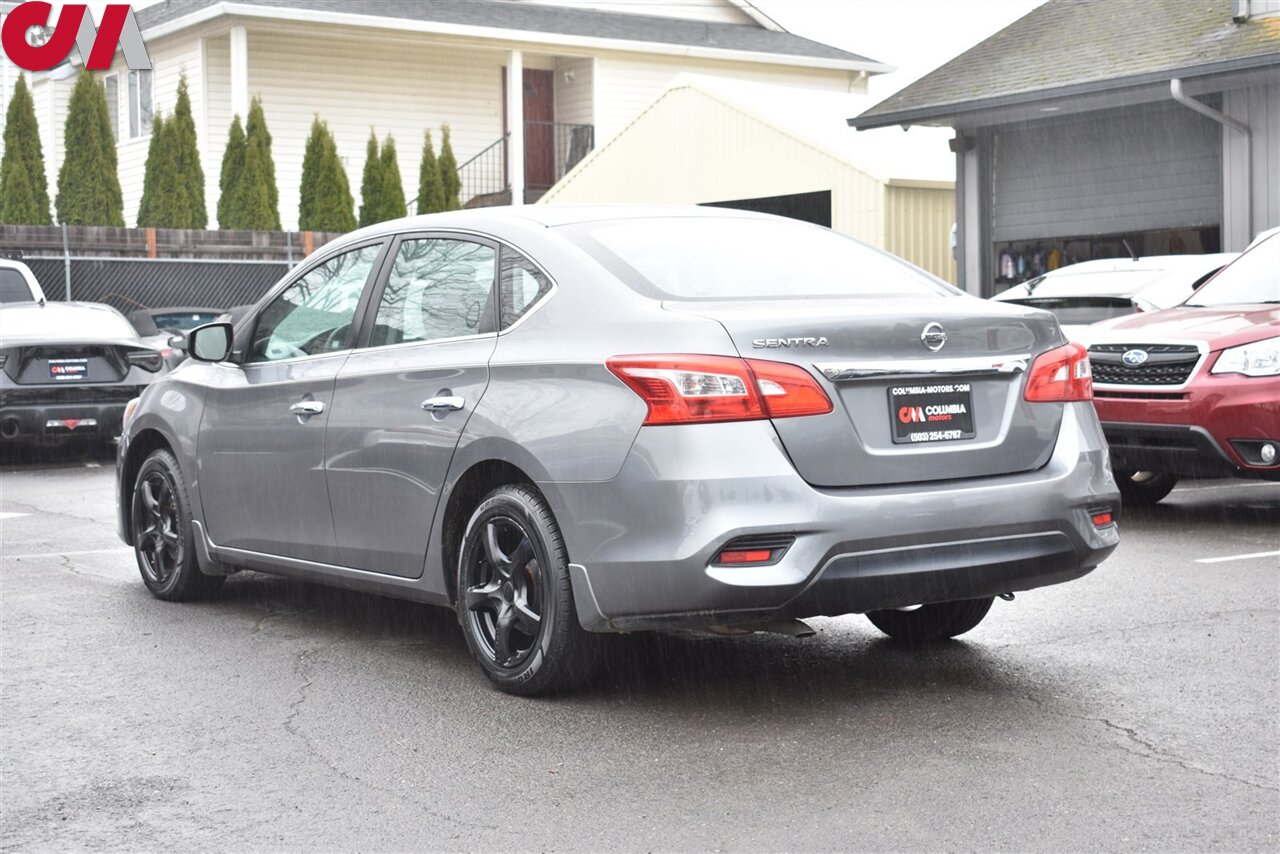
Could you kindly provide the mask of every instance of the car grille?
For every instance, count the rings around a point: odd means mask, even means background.
[[[1090,347],[1089,354],[1094,382],[1103,385],[1131,385],[1154,386],[1181,385],[1189,379],[1200,358],[1200,352],[1195,345],[1145,344],[1098,344]],[[1137,366],[1126,365],[1123,361],[1123,354],[1134,349],[1145,351],[1148,355],[1147,362]]]

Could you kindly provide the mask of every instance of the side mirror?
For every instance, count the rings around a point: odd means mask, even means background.
[[[233,340],[233,330],[231,325],[226,323],[212,323],[192,329],[187,336],[188,355],[195,360],[207,362],[222,362],[230,358]]]

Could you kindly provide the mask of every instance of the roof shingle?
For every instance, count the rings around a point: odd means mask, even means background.
[[[949,116],[995,101],[1032,100],[1074,87],[1099,86],[1161,74],[1173,77],[1184,69],[1204,69],[1216,65],[1280,65],[1280,17],[1253,18],[1242,24],[1232,22],[1232,0],[1050,0],[1012,24],[849,122],[859,128]]]

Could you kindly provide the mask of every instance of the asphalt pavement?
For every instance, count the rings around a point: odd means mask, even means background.
[[[860,616],[812,620],[817,636],[695,640],[651,635],[612,638],[608,667],[592,690],[552,699],[517,699],[488,688],[448,611],[249,573],[234,576],[213,602],[179,605],[155,601],[141,584],[132,553],[115,538],[112,460],[74,449],[0,467],[0,847],[6,850],[927,850],[1277,850],[1280,846],[1280,528],[1280,484],[1227,481],[1188,483],[1155,509],[1122,517],[1122,545],[1109,561],[1082,580],[997,602],[986,622],[960,640],[921,650],[886,641]]]

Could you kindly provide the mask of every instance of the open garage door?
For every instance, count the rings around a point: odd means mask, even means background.
[[[1010,127],[995,132],[991,168],[993,184],[992,239],[994,243],[1175,229],[1220,227],[1222,216],[1222,130],[1216,123],[1175,103],[1157,103],[1090,114],[1088,119],[1066,118]]]

